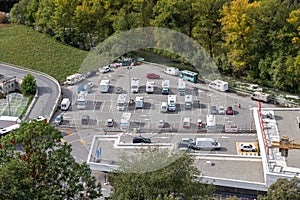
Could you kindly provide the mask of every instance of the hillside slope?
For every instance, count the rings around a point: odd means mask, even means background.
[[[79,68],[82,62],[88,53],[69,46],[67,46],[46,35],[44,35],[25,26],[15,25],[9,25],[5,26],[0,26],[0,61],[17,65],[36,70],[41,71],[55,77],[58,81],[62,81],[68,75],[76,72]]]

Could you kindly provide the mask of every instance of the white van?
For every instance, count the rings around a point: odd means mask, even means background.
[[[63,98],[62,102],[61,103],[60,109],[63,111],[67,111],[69,108],[71,104],[71,102],[69,98]]]
[[[196,138],[195,145],[195,149],[202,150],[220,150],[221,148],[220,142],[219,144],[215,139],[211,138]]]

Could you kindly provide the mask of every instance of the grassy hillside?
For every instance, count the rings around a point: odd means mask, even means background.
[[[62,81],[66,76],[75,72],[79,69],[81,63],[84,59],[87,56],[88,52],[82,51],[72,47],[64,45],[56,41],[48,36],[41,34],[25,26],[10,25],[8,26],[0,26],[0,61],[14,64],[44,72],[54,77],[59,81]]]

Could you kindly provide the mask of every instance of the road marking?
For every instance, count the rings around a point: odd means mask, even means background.
[[[88,144],[87,143],[87,141],[81,138],[81,139],[78,140],[84,145]]]

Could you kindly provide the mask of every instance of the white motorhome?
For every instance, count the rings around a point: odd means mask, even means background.
[[[162,94],[164,94],[168,95],[169,94],[170,86],[170,80],[163,80],[162,83],[162,91],[161,89]]]
[[[192,109],[193,103],[192,99],[192,95],[185,95],[185,108],[188,109]]]
[[[176,111],[176,95],[168,95],[168,111]]]
[[[70,76],[66,77],[66,79],[65,84],[68,85],[73,85],[82,81],[83,79],[84,81],[84,75],[77,73],[75,74],[74,74]]]
[[[99,88],[100,86],[100,92],[103,93],[107,93],[109,90],[110,85],[110,81],[108,80],[101,80],[100,84]]]
[[[185,95],[186,89],[186,84],[185,80],[182,79],[178,79],[178,95]]]
[[[117,110],[121,111],[125,110],[126,106],[126,104],[127,94],[119,94],[117,102]]]
[[[123,113],[121,117],[120,126],[121,129],[129,129],[130,125],[131,115],[131,113]]]
[[[76,102],[77,108],[78,109],[86,109],[87,101],[87,93],[83,91],[78,95]]]
[[[155,85],[154,81],[147,81],[146,84],[146,92],[149,93],[153,93],[154,91],[154,85]]]
[[[216,129],[216,116],[214,115],[207,115],[206,125],[207,129]]]
[[[255,92],[251,95],[251,99],[254,100],[256,100],[261,101],[267,103],[271,101],[271,95],[266,93],[260,92]]]
[[[179,69],[174,67],[167,67],[164,71],[165,73],[170,75],[177,76],[179,75]]]
[[[228,82],[227,82],[220,80],[213,80],[215,81],[211,81],[209,84],[209,87],[214,88],[212,89],[218,90],[224,92],[226,92],[228,89]]]
[[[166,113],[168,109],[168,105],[167,102],[162,102],[161,105],[161,111],[162,113]]]
[[[202,150],[220,150],[221,148],[220,142],[219,144],[215,139],[211,138],[196,138],[195,144],[197,149]]]
[[[132,78],[131,83],[131,92],[134,93],[138,93],[139,91],[139,78]]]
[[[137,98],[136,96],[135,103],[135,107],[136,109],[143,108],[144,104],[144,97],[138,96]]]
[[[63,98],[61,104],[60,109],[63,111],[67,111],[69,108],[71,104],[71,102],[69,98]]]

